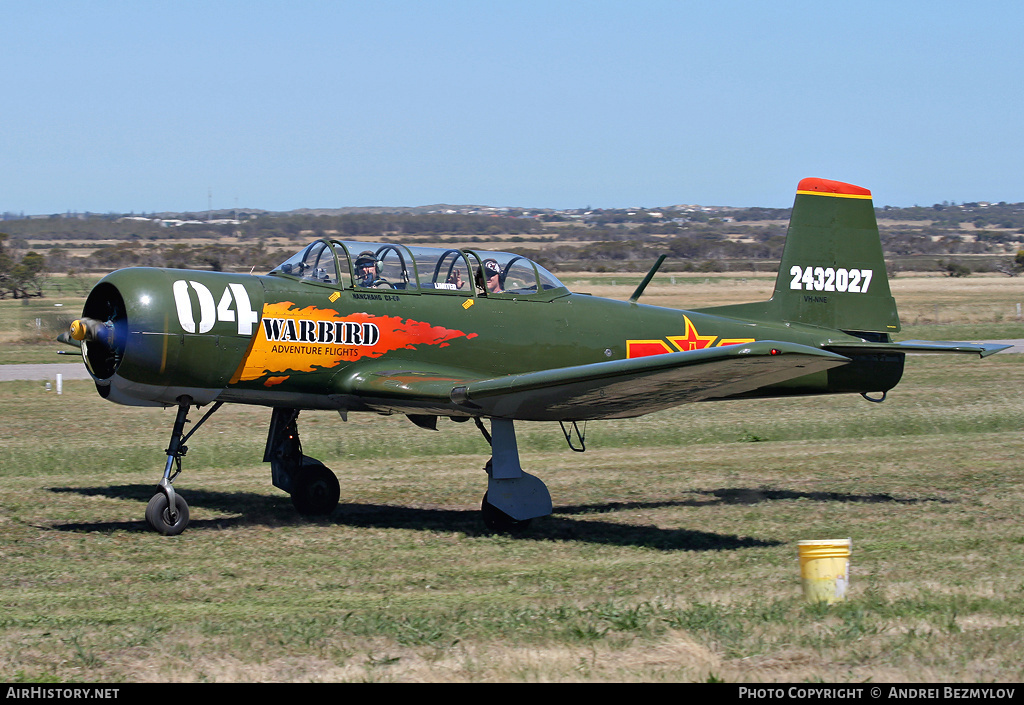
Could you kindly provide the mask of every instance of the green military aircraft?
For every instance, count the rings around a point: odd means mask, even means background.
[[[174,488],[189,437],[225,402],[272,407],[264,455],[275,486],[290,494],[299,513],[329,515],[339,503],[339,480],[322,463],[302,453],[296,421],[301,409],[405,414],[415,425],[434,430],[439,417],[475,422],[492,448],[481,515],[490,530],[515,531],[553,510],[545,483],[521,469],[514,427],[516,421],[558,421],[572,449],[586,449],[578,421],[639,416],[689,402],[730,398],[855,392],[877,402],[900,381],[907,352],[995,353],[1006,345],[891,340],[901,326],[888,282],[870,191],[845,183],[813,178],[800,181],[777,281],[769,301],[684,311],[645,305],[637,301],[665,257],[661,257],[627,302],[570,292],[554,275],[525,257],[503,252],[412,247],[389,243],[316,240],[265,276],[143,267],[114,271],[96,285],[64,341],[78,344],[101,397],[125,405],[178,407],[162,478],[145,514],[150,527],[167,536],[181,533],[188,523],[188,504]],[[189,408],[212,405],[186,435]]]

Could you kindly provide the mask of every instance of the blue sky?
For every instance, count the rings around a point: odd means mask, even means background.
[[[928,205],[943,201],[1024,201],[1024,47],[1024,2],[930,0],[836,2],[639,0],[315,1],[300,0],[108,1],[0,0],[3,101],[0,108],[0,211],[37,213],[174,211],[240,207],[279,210],[375,205],[410,206],[440,203],[557,208],[655,206],[686,204],[789,207],[798,180],[809,175],[846,181],[872,189],[876,205]]]

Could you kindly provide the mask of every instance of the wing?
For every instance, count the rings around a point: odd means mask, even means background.
[[[576,420],[633,417],[695,401],[732,396],[848,363],[850,359],[839,354],[797,344],[769,341],[750,343],[486,378],[450,368],[425,369],[412,361],[406,364],[377,361],[347,369],[332,384],[338,394],[355,396],[361,404],[376,410],[418,414],[498,417],[525,420]]]

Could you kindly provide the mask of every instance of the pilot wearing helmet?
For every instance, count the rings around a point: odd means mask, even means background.
[[[367,250],[360,253],[355,260],[355,264],[356,284],[361,287],[370,288],[390,288],[390,284],[379,275],[379,264],[373,251]]]

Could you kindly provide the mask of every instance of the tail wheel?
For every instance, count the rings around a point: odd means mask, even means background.
[[[293,486],[292,498],[293,504],[299,513],[306,516],[325,516],[331,514],[337,506],[340,496],[340,485],[334,473],[321,464],[305,464],[296,475]]]

